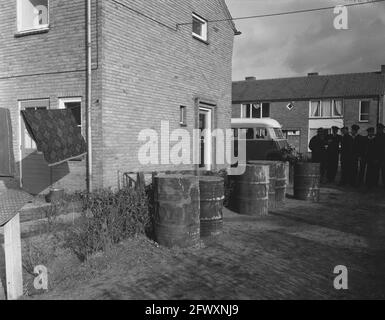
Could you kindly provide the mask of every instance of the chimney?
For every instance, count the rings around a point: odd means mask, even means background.
[[[385,74],[385,65],[381,65],[381,73],[384,74]]]
[[[248,76],[250,77],[246,77],[245,80],[248,81],[256,80],[256,77],[254,76]]]
[[[311,72],[313,73],[308,73],[309,78],[311,76],[317,76],[320,74],[317,72]]]

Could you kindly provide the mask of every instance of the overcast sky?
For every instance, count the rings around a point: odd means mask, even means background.
[[[248,20],[235,21],[237,28],[242,32],[242,36],[237,36],[235,41],[233,69],[233,80],[243,80],[245,76],[255,76],[259,79],[307,75],[308,72],[318,72],[324,74],[376,71],[380,69],[380,65],[385,63],[385,2],[348,8],[349,30],[336,30],[332,24],[336,15],[331,10]],[[233,17],[237,17],[313,8],[364,1],[365,0],[342,0],[338,1],[328,0],[226,0]]]

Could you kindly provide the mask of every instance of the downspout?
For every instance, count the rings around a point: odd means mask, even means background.
[[[87,19],[86,23],[87,33],[87,73],[86,77],[87,89],[86,95],[87,97],[86,124],[87,122],[87,191],[90,192],[92,191],[92,145],[91,117],[92,95],[92,49],[91,26],[91,0],[87,0]]]

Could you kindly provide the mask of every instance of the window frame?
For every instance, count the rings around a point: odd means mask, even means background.
[[[332,103],[331,107],[332,109],[332,113],[331,111],[332,118],[344,118],[344,100],[342,99],[332,99]],[[334,108],[336,100],[337,101],[341,101],[341,116],[336,116],[334,112],[335,110]]]
[[[240,118],[247,119],[263,119],[270,118],[271,105],[270,102],[263,102],[259,103],[247,103],[241,104],[241,111]],[[260,117],[255,118],[251,115],[253,115],[253,109],[255,105],[259,105],[260,111]],[[266,117],[263,116],[264,112],[264,106],[267,106],[268,110],[268,116]],[[248,111],[250,114],[250,116],[248,118],[247,115]]]
[[[80,110],[81,124],[76,126],[78,126],[83,132],[83,124],[84,122],[82,108],[82,97],[72,97],[68,98],[59,98],[59,102],[58,109],[66,109],[65,103],[75,103],[79,102],[80,104]]]
[[[192,14],[192,20],[194,24],[194,19],[199,20],[202,24],[202,34],[204,35],[200,35],[194,32],[193,25],[192,23],[192,36],[197,39],[207,43],[208,39],[208,20],[205,19],[199,15],[194,12]]]
[[[180,114],[180,121],[179,119],[180,126],[184,126],[183,127],[187,126],[187,107],[183,105],[180,105],[180,110],[179,108]]]
[[[312,119],[330,119],[335,118],[339,119],[344,118],[344,103],[343,99],[316,99],[312,100],[309,100],[309,118]],[[342,111],[341,109],[342,115],[340,116],[336,116],[334,112],[334,105],[336,101],[341,101]],[[318,116],[313,116],[312,113],[312,103],[316,103],[314,102],[318,102],[320,107],[320,115]],[[325,111],[324,106],[326,101],[331,103],[330,104],[330,116],[325,116]]]
[[[359,101],[359,122],[362,123],[369,123],[370,121],[370,114],[371,100],[367,99],[364,99]],[[362,110],[362,102],[368,102],[369,104],[369,109],[367,113],[363,113]],[[362,115],[367,115],[368,120],[363,120],[362,118]]]
[[[17,33],[16,34],[20,35],[43,32],[47,32],[49,30],[50,26],[50,2],[51,1],[47,0],[47,24],[41,25],[41,26],[24,29],[21,28],[22,16],[21,12],[22,4],[21,2],[26,0],[16,0],[16,29]]]
[[[322,100],[310,100],[309,103],[309,118],[315,119],[319,119],[322,118]],[[318,102],[319,103],[320,111],[320,115],[318,116],[313,116],[312,113],[312,103]]]

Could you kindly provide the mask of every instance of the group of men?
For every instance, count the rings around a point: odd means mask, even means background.
[[[312,152],[312,161],[321,164],[321,178],[323,182],[326,178],[329,183],[335,182],[339,165],[341,162],[341,176],[340,185],[350,185],[355,187],[359,187],[365,183],[368,188],[377,187],[381,176],[382,184],[385,188],[385,126],[382,124],[378,124],[376,129],[373,127],[367,129],[367,135],[363,137],[360,133],[360,126],[353,124],[350,132],[348,127],[341,128],[341,134],[339,134],[340,129],[337,127],[332,127],[332,132],[330,135],[324,128],[319,128],[316,136],[311,139],[309,147]]]

